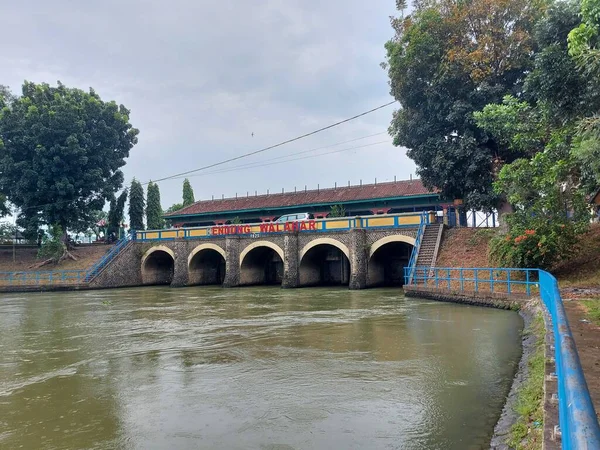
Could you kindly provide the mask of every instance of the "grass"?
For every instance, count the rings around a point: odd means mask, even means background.
[[[600,298],[593,299],[583,300],[582,299],[581,304],[586,308],[586,317],[591,321],[597,325],[600,325]]]
[[[579,237],[579,241],[572,256],[566,260],[559,263],[553,268],[552,272],[558,279],[561,287],[600,287],[600,259],[598,256],[600,253],[600,224],[596,223],[591,225],[590,230]]]
[[[543,397],[545,366],[544,344],[545,330],[543,318],[540,312],[525,332],[525,334],[532,334],[536,336],[535,348],[528,361],[528,377],[518,390],[515,409],[518,414],[518,418],[516,422],[511,428],[507,442],[510,447],[519,450],[536,450],[542,448],[543,434]]]

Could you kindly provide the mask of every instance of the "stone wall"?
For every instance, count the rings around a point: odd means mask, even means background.
[[[320,273],[312,273],[307,265],[303,265],[302,257],[309,247],[316,248],[314,244],[330,244],[340,250],[341,258],[340,262],[343,284],[348,284],[351,289],[361,289],[367,286],[370,246],[384,237],[398,235],[415,239],[417,228],[369,230],[363,229],[342,230],[338,232],[327,232],[305,233],[291,232],[274,235],[266,235],[256,238],[248,236],[218,236],[207,239],[178,239],[167,241],[132,242],[90,283],[90,287],[118,287],[160,283],[172,279],[171,286],[185,286],[199,284],[214,283],[220,274],[218,270],[199,263],[189,265],[192,258],[218,261],[219,257],[209,258],[199,254],[208,250],[224,255],[225,262],[223,286],[234,287],[243,284],[251,284],[252,279],[259,282],[261,267],[257,266],[252,267],[250,258],[243,268],[240,257],[257,256],[254,248],[258,242],[265,241],[275,248],[276,254],[283,253],[282,273],[278,273],[283,288],[292,288],[313,283],[320,277]],[[172,273],[168,273],[166,264],[162,274],[158,272],[156,265],[152,265],[153,255],[158,249],[173,255],[173,264]],[[349,263],[349,279],[344,279],[347,268]],[[256,271],[256,275],[248,274],[251,270]]]

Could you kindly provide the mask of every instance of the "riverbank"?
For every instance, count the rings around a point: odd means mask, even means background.
[[[78,246],[70,251],[77,259],[76,261],[71,259],[66,259],[58,264],[51,264],[35,269],[34,266],[41,261],[37,258],[37,247],[33,248],[20,248],[16,246],[13,259],[13,249],[5,247],[0,248],[0,271],[5,272],[14,272],[44,270],[55,270],[59,271],[68,270],[85,270],[89,268],[103,256],[112,245],[99,244],[98,245]]]

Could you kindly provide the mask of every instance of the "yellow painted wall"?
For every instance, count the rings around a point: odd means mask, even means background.
[[[333,229],[348,228],[349,224],[349,220],[339,220],[337,221],[327,221],[326,224],[326,229],[328,230]]]
[[[392,217],[382,217],[380,218],[368,218],[367,223],[367,227],[388,226],[393,226],[394,224],[394,218]]]
[[[203,236],[207,236],[207,229],[192,229],[190,230],[189,231],[189,236],[199,237]]]

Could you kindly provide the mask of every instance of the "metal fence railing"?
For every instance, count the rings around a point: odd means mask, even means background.
[[[76,284],[84,282],[87,272],[84,270],[68,270],[56,271],[49,270],[44,271],[0,272],[0,286],[15,286],[42,285],[65,284]]]
[[[411,254],[409,261],[408,268],[410,270],[415,268],[417,262],[422,240],[427,222],[424,215],[422,215],[420,224],[416,234],[415,243],[412,249]],[[409,273],[408,276],[410,277],[414,273]]]
[[[555,344],[555,356],[558,391],[559,423],[562,450],[600,449],[600,428],[581,366],[575,344],[571,333],[556,279],[548,272],[536,269],[492,268],[451,268],[405,267],[405,283],[412,288],[434,289],[448,292],[503,293],[509,295],[525,294],[529,296],[539,294],[547,311],[551,317]]]
[[[538,269],[500,268],[450,268],[412,267],[408,266],[405,270],[405,285],[418,286],[462,292],[519,294],[530,296],[539,292]]]
[[[600,449],[600,428],[594,408],[580,363],[574,340],[572,336],[563,304],[555,277],[543,270],[539,270],[540,296],[551,317],[555,344],[555,357],[558,388],[559,418],[562,445],[562,449]]]
[[[132,233],[127,233],[98,261],[88,270],[85,277],[85,281],[88,282],[98,275],[102,269],[112,261],[128,244],[131,240],[135,240],[135,231],[130,232]]]

